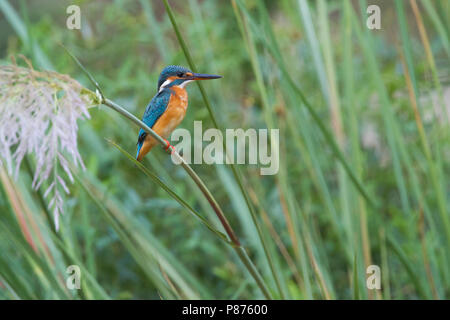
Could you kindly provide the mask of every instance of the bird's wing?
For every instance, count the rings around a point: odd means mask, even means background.
[[[170,91],[163,90],[159,93],[151,100],[146,109],[142,118],[143,122],[151,128],[166,110],[170,99],[171,94]],[[137,143],[138,147],[137,153],[138,155],[141,148],[147,134],[143,129],[140,129]]]
[[[143,122],[152,128],[155,123],[164,112],[167,108],[170,98],[170,92],[164,90],[158,94],[151,100],[144,113],[143,118]]]

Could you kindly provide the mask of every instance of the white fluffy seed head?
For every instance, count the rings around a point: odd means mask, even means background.
[[[89,118],[88,107],[94,105],[92,93],[84,89],[78,82],[67,76],[47,71],[43,72],[37,71],[32,68],[25,68],[14,65],[0,66],[0,165],[5,167],[10,174],[17,177],[21,163],[26,155],[34,155],[36,163],[32,186],[37,189],[47,182],[48,186],[44,194],[48,202],[49,209],[53,212],[57,230],[59,225],[58,217],[63,211],[63,195],[69,193],[66,181],[73,181],[71,166],[85,168],[78,150],[77,139],[78,128],[77,120]]]

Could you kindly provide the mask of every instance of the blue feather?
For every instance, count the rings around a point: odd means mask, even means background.
[[[136,159],[138,158],[140,151],[144,141],[145,141],[145,137],[147,133],[142,129],[140,129],[138,137],[137,148]]]
[[[171,65],[164,68],[161,73],[158,80],[158,90],[160,90],[153,98],[148,105],[144,113],[142,120],[147,125],[152,128],[156,122],[166,110],[170,99],[170,97],[173,92],[174,91],[170,88],[175,85],[179,85],[187,80],[184,79],[177,79],[168,84],[161,90],[161,85],[171,76],[176,76],[181,73],[192,72],[188,69],[180,66]],[[140,129],[138,138],[137,147],[137,153],[136,158],[137,158],[145,140],[147,133],[142,129]]]
[[[142,120],[146,125],[152,128],[156,122],[166,110],[170,99],[171,93],[171,89],[164,89],[152,98],[145,111]],[[142,129],[140,129],[138,138],[137,147],[137,152],[136,159],[139,154],[141,148],[145,140],[147,133]]]
[[[191,72],[190,70],[181,66],[180,66],[171,65],[164,68],[161,73],[158,80],[158,90],[159,90],[162,84],[166,81],[168,77],[177,75],[178,73],[182,73]]]

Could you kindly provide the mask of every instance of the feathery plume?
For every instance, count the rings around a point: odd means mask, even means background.
[[[33,154],[36,160],[36,167],[33,178],[32,187],[37,190],[47,181],[48,186],[44,193],[44,197],[48,200],[48,207],[53,213],[56,230],[59,230],[59,216],[63,211],[63,196],[70,193],[66,181],[74,182],[70,166],[85,168],[78,150],[77,139],[78,127],[77,120],[90,118],[88,108],[95,105],[95,95],[69,76],[49,71],[40,71],[34,70],[30,63],[25,59],[29,68],[17,66],[15,62],[11,65],[0,66],[0,164],[6,168],[10,175],[17,177],[21,163],[26,155]]]

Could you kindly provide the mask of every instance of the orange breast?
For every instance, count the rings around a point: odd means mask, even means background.
[[[171,132],[179,125],[185,116],[188,104],[188,100],[187,91],[183,88],[175,86],[171,88],[174,92],[171,96],[166,110],[156,122],[152,128],[157,134],[166,139],[170,136]],[[147,135],[142,147],[139,155],[138,160],[142,159],[144,155],[150,151],[157,143],[155,139],[150,136],[152,135]]]
[[[157,133],[166,139],[171,133],[181,122],[185,116],[188,104],[188,98],[187,93],[185,89],[174,86],[175,87],[170,88],[176,93],[171,95],[166,111],[163,114],[157,121],[153,127],[156,133]]]

